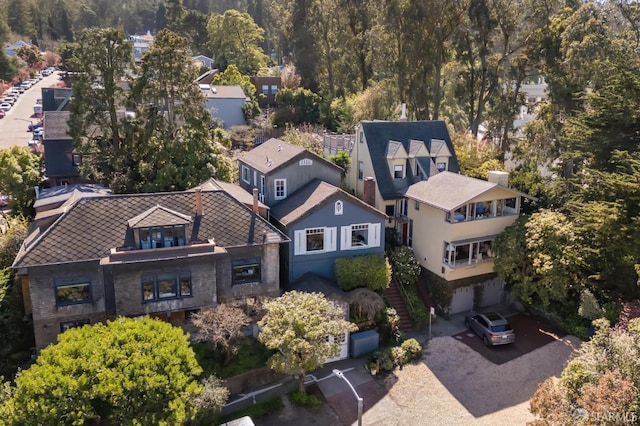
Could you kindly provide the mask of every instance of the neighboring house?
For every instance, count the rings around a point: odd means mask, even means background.
[[[62,186],[72,184],[76,184],[85,182],[81,179],[78,167],[82,161],[82,155],[74,152],[74,148],[72,139],[68,132],[68,126],[67,122],[70,116],[70,112],[66,111],[45,111],[43,119],[43,126],[44,132],[43,137],[45,174],[49,181],[51,186]]]
[[[277,105],[276,104],[276,97],[277,93],[280,89],[282,84],[280,76],[252,76],[250,79],[252,84],[256,87],[256,92],[258,95],[259,106],[263,108]]]
[[[4,51],[7,56],[12,58],[15,54],[16,50],[17,50],[22,47],[27,47],[27,48],[31,46],[32,45],[22,40],[19,40],[13,43],[6,43],[4,47]]]
[[[406,192],[409,202],[407,213],[411,226],[407,245],[413,248],[417,260],[422,267],[447,281],[454,291],[450,314],[471,310],[474,304],[474,287],[479,285],[483,288],[480,306],[489,306],[503,301],[504,285],[494,275],[495,237],[519,217],[522,197],[531,197],[507,187],[508,172],[489,172],[489,182],[445,171],[410,186]]]
[[[398,121],[362,121],[356,126],[355,139],[350,150],[351,166],[345,180],[347,186],[363,197],[364,201],[385,213],[389,218],[387,226],[396,228],[401,243],[406,244],[409,236],[409,224],[407,218],[407,202],[404,195],[410,185],[429,178],[443,171],[459,172],[459,166],[447,128],[444,121],[420,121],[416,122]]]
[[[332,301],[342,308],[345,313],[344,320],[349,320],[349,309],[350,299],[349,295],[338,287],[335,282],[313,273],[309,271],[286,288],[290,291],[294,291],[321,293],[328,299]],[[349,334],[345,333],[344,335],[337,337],[341,344],[340,353],[335,357],[328,359],[324,362],[328,363],[349,358]],[[326,336],[331,341],[337,338],[334,336]]]
[[[213,78],[219,71],[218,69],[212,69],[197,77],[195,81],[197,84],[202,85],[202,84],[211,85]]]
[[[306,273],[311,272],[330,280],[335,280],[334,267],[335,259],[368,254],[384,255],[385,241],[384,231],[386,215],[337,187],[321,180],[314,179],[271,209],[271,219],[292,242],[287,246],[283,246],[281,254],[282,274],[283,279],[287,276],[290,283],[294,282]]]
[[[163,319],[177,326],[187,327],[191,313],[225,301],[279,295],[279,246],[289,240],[273,226],[222,190],[214,191],[195,190],[183,192],[78,197],[78,192],[56,208],[43,211],[36,215],[34,226],[22,246],[13,264],[21,280],[26,312],[32,318],[37,350],[55,342],[57,334],[71,327],[100,322],[120,316],[132,317],[149,315]]]
[[[112,195],[113,193],[110,189],[98,184],[70,184],[72,185],[57,186],[40,190],[41,189],[37,189],[36,198],[34,205],[35,213],[41,217],[44,212],[57,209],[63,204],[67,203],[71,199],[75,199],[90,197]]]
[[[199,62],[200,63],[204,66],[210,69],[213,69],[214,64],[214,60],[211,58],[204,55],[198,55],[196,56],[192,56],[192,60],[195,62]]]
[[[289,144],[281,140],[272,138],[242,155],[238,160],[240,186],[251,194],[254,188],[258,188],[259,200],[272,208],[312,180],[316,178],[340,187],[343,169],[331,162],[301,147]]]
[[[69,111],[69,103],[73,93],[71,88],[42,87],[41,91],[42,95],[42,106],[43,112],[52,111]]]
[[[243,111],[246,101],[246,96],[240,86],[233,86],[221,85],[213,86],[206,84],[198,84],[205,98],[205,106],[210,112],[213,120],[221,124],[223,128],[229,128],[235,126],[246,124]]]
[[[140,64],[143,55],[151,46],[155,37],[148,31],[147,33],[130,35],[128,38],[133,44],[133,55],[134,61],[138,64]]]

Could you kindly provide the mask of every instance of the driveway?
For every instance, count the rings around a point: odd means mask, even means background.
[[[488,360],[498,365],[506,363],[556,340],[563,338],[567,334],[562,331],[540,319],[522,314],[517,314],[507,318],[516,334],[516,341],[512,344],[498,346],[488,347],[484,345],[481,338],[476,335],[473,331],[465,331],[452,336],[456,339],[465,344]]]

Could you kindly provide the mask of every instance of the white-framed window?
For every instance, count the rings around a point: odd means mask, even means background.
[[[380,246],[381,223],[362,223],[341,227],[341,244],[340,249],[343,250],[378,247]]]
[[[278,90],[278,86],[276,85],[271,85],[271,93],[275,95],[276,93],[277,95]]]
[[[397,179],[404,178],[404,167],[401,165],[394,165],[394,178]]]
[[[316,228],[309,228],[301,230],[296,230],[294,233],[294,255],[321,253],[335,251],[337,246],[336,241],[337,227],[318,227]]]
[[[274,196],[276,200],[280,200],[286,198],[287,194],[286,183],[286,179],[275,179],[274,184]]]
[[[364,169],[364,163],[361,161],[359,161],[358,164],[358,179],[361,180],[363,179]]]
[[[418,200],[414,200],[414,206],[415,210],[420,210],[420,202]]]
[[[438,161],[437,166],[438,171],[445,171],[447,166],[447,163],[445,162],[439,162]]]
[[[241,166],[242,170],[241,175],[244,182],[249,184],[250,182],[250,171],[248,167],[244,165]]]
[[[264,95],[268,95],[269,93],[269,85],[262,85],[262,92]]]

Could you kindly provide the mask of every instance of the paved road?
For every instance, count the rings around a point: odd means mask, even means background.
[[[30,122],[35,122],[39,119],[33,117],[33,108],[38,98],[42,98],[41,88],[46,87],[50,87],[59,82],[59,73],[55,72],[50,75],[45,77],[23,93],[18,99],[11,110],[7,112],[6,116],[0,120],[0,149],[10,148],[16,145],[23,146],[27,146],[32,134],[26,131]]]

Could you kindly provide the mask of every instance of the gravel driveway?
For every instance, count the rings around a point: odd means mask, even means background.
[[[387,389],[387,395],[363,416],[363,423],[369,425],[422,425],[426,424],[449,425],[523,425],[534,418],[528,411],[530,399],[540,383],[550,376],[558,376],[580,346],[580,340],[568,335],[505,364],[497,365],[489,361],[472,349],[452,337],[438,337],[430,342],[421,361],[404,367],[385,379],[384,385]]]
[[[380,391],[368,394],[379,396],[373,401],[365,401],[366,410],[363,416],[363,424],[379,426],[466,425],[508,426],[523,425],[534,418],[529,412],[529,401],[540,383],[550,376],[558,376],[580,346],[580,340],[572,336],[561,337],[542,347],[501,365],[495,364],[452,336],[435,337],[429,342],[422,359],[383,378],[378,378],[368,383],[380,387]],[[287,404],[283,411],[255,422],[258,426],[314,425],[339,426],[343,423],[327,402],[321,409],[313,412]],[[355,412],[355,403],[350,397],[348,402]]]

